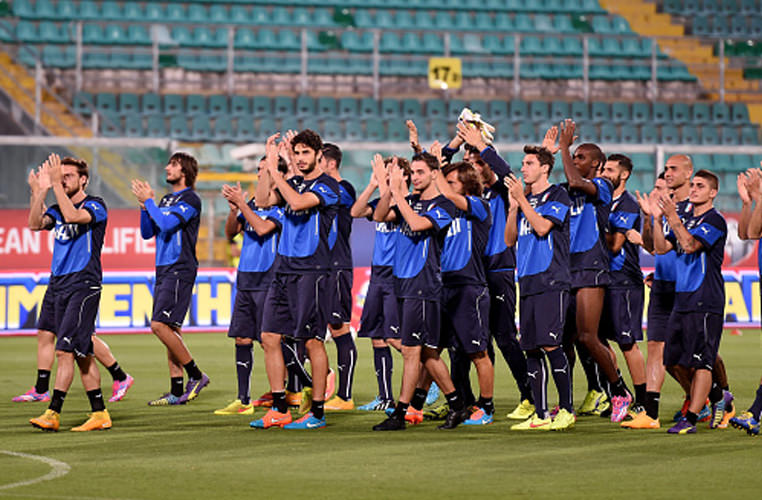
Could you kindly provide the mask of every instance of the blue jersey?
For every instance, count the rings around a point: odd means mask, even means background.
[[[414,212],[430,220],[433,224],[433,228],[423,231],[412,231],[408,223],[402,216],[397,206],[393,208],[400,223],[394,259],[393,273],[395,278],[395,291],[398,298],[416,298],[440,301],[442,283],[440,258],[445,236],[456,210],[452,202],[442,195],[426,200],[421,200],[419,194],[412,194],[406,198]]]
[[[570,213],[570,252],[571,272],[586,270],[609,270],[609,260],[608,249],[605,239],[605,230],[608,222],[613,190],[612,184],[606,179],[597,177],[592,180],[597,189],[595,195],[588,195],[580,190],[568,190],[568,183],[564,186],[569,192],[572,205]]]
[[[538,294],[551,290],[568,290],[571,284],[569,265],[570,218],[571,202],[567,191],[559,185],[552,185],[542,193],[528,195],[528,201],[537,213],[553,223],[551,230],[544,236],[540,238],[520,209],[517,216],[518,233],[517,246],[517,271],[521,296]]]
[[[102,280],[101,251],[105,235],[107,220],[107,207],[101,198],[87,195],[80,203],[75,205],[75,209],[84,209],[91,215],[91,222],[84,224],[66,223],[58,205],[51,206],[44,214],[54,222],[45,228],[53,231],[54,237],[54,243],[50,283],[51,288],[70,288],[79,286],[100,285]]]
[[[721,268],[724,256],[724,248],[727,235],[727,227],[724,217],[713,208],[699,216],[692,215],[684,221],[684,226],[693,237],[701,243],[702,249],[690,254],[685,253],[680,246],[673,231],[666,238],[675,246],[676,256],[675,310],[682,312],[707,312],[723,314],[725,303],[724,281]]]
[[[639,246],[630,242],[625,237],[625,241],[618,253],[609,252],[610,261],[611,281],[610,287],[642,287],[643,277],[640,267],[639,254]],[[618,197],[613,199],[609,219],[608,229],[610,233],[620,233],[624,234],[628,231],[633,229],[639,232],[641,225],[639,204],[633,195],[625,191]]]
[[[266,290],[274,279],[274,262],[277,254],[278,236],[282,228],[284,215],[283,209],[277,206],[266,208],[257,208],[253,199],[247,204],[254,213],[264,220],[273,222],[276,227],[273,231],[263,236],[259,236],[242,214],[238,214],[238,220],[241,224],[244,237],[239,261],[236,286],[238,290]]]
[[[486,201],[474,196],[466,196],[468,206],[466,211],[457,209],[447,232],[441,256],[441,268],[444,285],[453,286],[471,284],[486,284],[486,280],[483,255],[487,244],[492,219],[489,206]]]
[[[332,251],[329,242],[330,231],[336,214],[340,194],[338,182],[324,173],[312,180],[305,180],[301,175],[289,178],[288,183],[299,193],[311,192],[319,198],[319,204],[312,208],[295,212],[287,203],[284,209],[285,217],[278,249],[279,261],[277,272],[289,274],[298,274],[306,272],[328,272],[331,268]]]
[[[655,254],[654,259],[655,270],[654,273],[654,280],[652,284],[652,292],[661,293],[674,293],[675,289],[676,273],[676,260],[677,256],[674,250],[664,254]],[[692,205],[687,199],[677,203],[676,208],[678,215],[683,223],[692,214]],[[671,230],[665,218],[662,218],[663,234],[667,235]]]
[[[371,264],[371,279],[393,282],[393,270],[395,251],[397,240],[399,224],[396,222],[375,222],[375,233],[374,246]],[[379,200],[376,199],[369,202],[369,205],[374,212]]]
[[[156,271],[157,275],[172,273],[189,280],[195,280],[198,264],[196,253],[196,246],[200,221],[201,201],[198,195],[192,188],[188,187],[180,191],[166,194],[161,200],[158,207],[151,198],[145,202],[145,210],[141,210],[141,234],[145,240],[156,236]]]
[[[332,249],[332,266],[336,269],[352,269],[353,265],[352,252],[350,243],[350,239],[353,219],[350,212],[356,198],[355,188],[346,180],[339,181],[339,199],[337,212],[329,237],[329,244]]]

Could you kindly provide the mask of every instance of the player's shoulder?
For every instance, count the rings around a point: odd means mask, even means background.
[[[544,192],[540,194],[540,203],[545,203],[549,201],[554,201],[566,204],[570,204],[571,200],[568,189],[568,184],[551,184]]]
[[[356,190],[353,185],[352,183],[345,179],[342,179],[339,183],[340,189],[347,192],[352,198],[356,198]]]
[[[618,208],[621,211],[630,211],[639,213],[640,209],[639,204],[637,200],[633,194],[626,190],[621,194],[619,201]]]
[[[706,222],[711,224],[721,230],[727,231],[727,225],[726,220],[722,214],[715,208],[708,211],[703,219]]]

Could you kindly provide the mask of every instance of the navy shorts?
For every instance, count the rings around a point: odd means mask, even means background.
[[[338,269],[330,272],[327,282],[325,291],[329,308],[329,323],[333,325],[347,323],[351,321],[352,303],[352,295],[353,273],[353,269]]]
[[[605,295],[599,330],[599,337],[617,342],[620,346],[633,344],[643,340],[642,322],[643,308],[643,285],[639,287],[627,288],[608,288]]]
[[[73,353],[78,357],[84,357],[93,354],[92,336],[95,329],[95,324],[101,293],[101,286],[93,286],[79,287],[72,290],[65,289],[55,292],[55,324],[57,325],[56,334],[57,339],[56,350]]]
[[[325,339],[327,327],[328,307],[324,292],[328,274],[324,273],[284,274],[276,272],[275,277],[267,292],[262,321],[262,331],[279,334],[305,340],[314,338],[321,341]]]
[[[585,270],[571,271],[571,289],[573,290],[581,288],[586,288],[608,286],[610,283],[610,276],[608,270],[583,269]]]
[[[489,329],[498,346],[503,346],[516,341],[517,331],[515,319],[516,299],[516,285],[514,277],[514,271],[487,272],[487,277],[490,299]]]
[[[393,338],[398,339],[400,335],[400,324],[398,308],[398,301],[394,289],[394,283],[381,280],[375,280],[371,277],[366,294],[360,322],[359,337],[375,338],[382,339]]]
[[[56,332],[55,311],[55,293],[52,287],[48,285],[40,308],[36,326],[38,330],[42,330],[52,332]]]
[[[647,341],[666,342],[669,336],[670,326],[670,318],[673,309],[675,297],[675,293],[661,293],[652,291],[650,295],[647,320]]]
[[[400,336],[402,345],[411,347],[420,346],[439,348],[440,326],[440,302],[436,300],[430,300],[414,298],[403,298],[398,300],[398,305],[401,322],[400,329]]]
[[[521,296],[519,301],[520,315],[520,345],[523,350],[527,351],[545,347],[557,346],[561,345],[564,337],[564,326],[570,301],[570,293],[566,290],[551,290],[540,294]]]
[[[228,332],[228,337],[235,338],[247,338],[261,342],[261,329],[263,312],[267,290],[237,290],[232,316]]]
[[[167,275],[157,276],[154,287],[152,321],[166,324],[175,329],[179,329],[184,322],[190,303],[192,296],[194,282],[174,275]]]
[[[712,370],[718,353],[723,327],[723,319],[722,314],[702,312],[683,312],[673,311],[670,320],[671,329],[669,338],[665,345],[664,354],[664,362],[665,366],[679,365],[692,368]]]
[[[488,287],[480,285],[463,285],[454,287],[445,286],[443,290],[441,332],[439,347],[446,348],[452,348],[470,354],[486,351],[489,338],[489,314],[490,304]]]

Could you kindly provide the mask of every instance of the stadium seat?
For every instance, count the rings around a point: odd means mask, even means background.
[[[740,137],[741,143],[745,145],[760,145],[759,130],[756,125],[741,125]],[[756,165],[757,166],[761,165],[758,162]]]
[[[211,139],[218,141],[230,141],[234,140],[235,136],[232,119],[227,114],[222,116],[217,116],[215,120],[213,131]]]
[[[157,114],[161,112],[161,99],[159,95],[154,93],[148,93],[142,95],[141,102],[141,114],[146,115]]]
[[[183,96],[175,94],[169,94],[164,96],[163,101],[163,112],[168,115],[179,114],[185,112],[183,98]],[[169,128],[173,128],[172,126]]]
[[[720,144],[720,137],[718,127],[711,125],[706,125],[702,127],[701,134],[701,144],[714,145]]]
[[[692,125],[683,125],[681,132],[682,139],[682,143],[687,144],[698,144],[702,141],[699,137],[698,131],[696,127]]]
[[[722,126],[720,129],[720,143],[724,145],[738,145],[740,142],[738,130],[732,126]]]
[[[165,123],[163,116],[159,115],[152,115],[148,116],[145,131],[145,135],[149,137],[159,138],[163,138],[168,136]]]
[[[736,124],[744,124],[749,122],[749,117],[747,105],[744,103],[733,103],[731,110],[731,121]]]
[[[514,121],[519,122],[527,119],[529,114],[528,106],[525,100],[514,99],[510,100],[510,113],[509,118]]]
[[[255,129],[254,117],[249,115],[238,116],[234,137],[234,140],[241,142],[251,142],[258,139],[260,140],[264,140],[275,132],[275,128],[273,122],[270,120],[262,120],[258,135],[256,127]]]
[[[392,118],[397,118],[400,114],[400,104],[399,100],[391,98],[382,98],[380,105],[380,117],[385,119]]]
[[[715,102],[712,106],[712,121],[716,124],[721,124],[730,123],[730,109],[728,105],[724,103],[719,102]]]
[[[354,117],[358,115],[358,102],[355,98],[349,97],[344,97],[339,99],[338,104],[338,116],[342,118],[350,117]]]
[[[283,96],[278,96],[274,98],[273,107],[273,112],[276,117],[289,117],[295,114],[294,102],[291,97]],[[256,115],[257,113],[256,101],[255,104],[254,111]]]
[[[425,114],[427,118],[432,119],[445,118],[447,112],[445,102],[439,99],[430,99],[426,101],[425,110]]]
[[[386,140],[386,134],[383,121],[378,118],[368,118],[365,122],[365,138],[370,141],[377,142],[382,142]]]
[[[142,121],[142,116],[138,114],[129,114],[125,116],[125,123],[124,130],[125,136],[130,137],[143,137],[145,134]]]
[[[186,102],[186,106],[185,110],[187,114],[192,115],[206,114],[207,108],[206,97],[202,95],[192,94],[187,97]]]
[[[676,126],[670,125],[663,125],[661,128],[661,142],[665,144],[680,144],[682,141],[681,136],[679,131]]]
[[[251,102],[249,98],[245,96],[239,95],[235,95],[231,97],[230,104],[230,113],[234,116],[242,116],[251,114]]]
[[[96,95],[96,108],[99,112],[104,113],[115,113],[117,110],[117,100],[115,95],[110,93],[100,93]]]
[[[228,100],[226,96],[217,94],[209,97],[208,104],[208,110],[209,114],[214,115],[225,115],[229,114],[228,104]]]
[[[121,93],[119,96],[119,113],[123,115],[132,114],[136,114],[140,112],[140,108],[138,95],[133,93]]]
[[[430,122],[430,129],[428,134],[426,137],[428,141],[432,141],[437,140],[443,144],[449,140],[452,136],[449,130],[449,127],[447,121],[443,119],[431,119]]]
[[[310,117],[314,115],[316,110],[315,100],[311,97],[306,95],[302,95],[296,98],[296,115],[300,117]],[[280,97],[277,97],[275,102],[276,110],[276,115],[282,116],[286,116],[287,113],[279,111],[279,101]]]
[[[652,117],[654,123],[659,124],[666,123],[670,121],[670,109],[668,103],[657,102],[652,105],[653,119]]]
[[[107,137],[115,137],[122,136],[124,133],[119,116],[114,113],[104,111],[99,114],[99,127],[101,135]]]
[[[689,105],[685,103],[673,103],[671,107],[672,115],[672,122],[676,124],[682,124],[691,122],[691,113]]]
[[[488,102],[488,121],[494,121],[496,122],[509,117],[508,109],[508,102],[504,100],[493,100]]]
[[[609,122],[611,119],[610,112],[610,108],[608,103],[596,101],[592,103],[591,108],[591,117],[592,121],[596,123],[600,123]]]
[[[577,122],[583,122],[589,120],[589,112],[587,103],[580,101],[573,101],[571,105],[570,113],[570,117]]]

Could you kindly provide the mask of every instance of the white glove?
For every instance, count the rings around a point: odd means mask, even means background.
[[[495,131],[495,127],[481,119],[480,113],[475,113],[465,106],[459,116],[459,121],[472,127],[474,127],[480,131],[486,144],[492,144],[494,138],[493,134]]]

